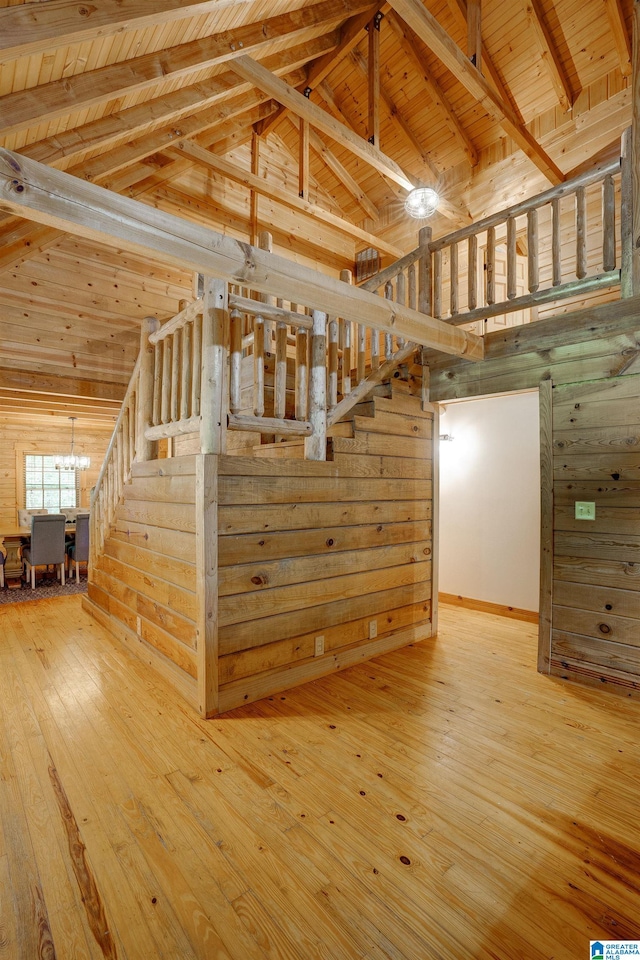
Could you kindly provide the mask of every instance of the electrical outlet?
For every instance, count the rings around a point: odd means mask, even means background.
[[[316,636],[315,639],[314,656],[316,657],[321,656],[324,652],[324,636]]]
[[[596,510],[596,506],[595,502],[585,502],[575,501],[575,519],[584,520],[595,520]]]
[[[370,620],[369,623],[369,639],[373,639],[377,637],[377,620]]]
[[[140,636],[141,634],[141,617],[137,615],[136,620],[136,630],[138,635]]]

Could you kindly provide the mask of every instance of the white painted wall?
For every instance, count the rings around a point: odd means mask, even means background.
[[[540,521],[540,477],[538,392],[443,404],[441,408],[440,433],[453,435],[453,442],[440,441],[440,592],[531,610],[538,610]]]

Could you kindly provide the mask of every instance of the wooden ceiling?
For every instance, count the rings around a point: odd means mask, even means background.
[[[103,186],[246,240],[255,240],[258,230],[271,230],[277,251],[332,272],[352,265],[357,250],[376,245],[388,262],[415,245],[416,227],[403,213],[403,200],[411,183],[438,184],[445,201],[433,221],[435,235],[542,189],[613,148],[630,118],[632,0],[482,0],[395,0],[374,5],[368,0],[106,0],[93,5],[64,0],[22,3],[0,0],[0,145]],[[0,213],[0,416],[11,413],[17,387],[36,393],[117,398],[126,383],[137,351],[140,320],[149,313],[167,320],[192,290],[192,277]]]

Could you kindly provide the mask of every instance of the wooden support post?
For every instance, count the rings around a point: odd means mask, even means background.
[[[233,308],[230,312],[230,412],[235,415],[241,411],[241,376],[243,316],[239,310]]]
[[[284,420],[286,409],[287,352],[287,343],[288,327],[285,322],[278,320],[276,323],[275,364],[274,407],[274,418]]]
[[[264,346],[265,342],[265,324],[264,319],[260,316],[256,316],[254,322],[253,359],[254,385],[253,411],[255,416],[263,416],[265,411],[265,350]]]
[[[218,477],[218,457],[205,455],[196,457],[196,503],[195,507],[196,525],[196,636],[198,702],[201,718],[213,717],[218,711],[218,497],[217,489]]]
[[[481,71],[482,63],[481,13],[481,0],[467,0],[467,53],[469,58],[479,71]]]
[[[337,404],[338,388],[338,323],[337,319],[330,319],[328,326],[328,407],[331,411]]]
[[[352,345],[352,325],[351,321],[345,320],[341,320],[342,332],[342,395],[345,396],[349,394],[351,390],[351,373],[353,360]],[[340,279],[347,284],[351,284],[353,280],[352,271],[344,269],[340,273]]]
[[[419,277],[419,295],[418,308],[419,312],[429,315],[432,314],[432,298],[432,266],[430,246],[432,238],[432,228],[428,227],[422,227],[419,232],[419,240],[418,245],[420,249],[420,254],[418,263]]]
[[[310,130],[308,120],[301,119],[299,126],[299,197],[305,200],[309,200],[309,144]]]
[[[507,218],[507,297],[509,300],[513,299],[517,296],[516,257],[516,221],[514,217],[511,216]]]
[[[393,355],[393,343],[392,334],[386,331],[384,341],[385,344],[384,351],[385,360],[389,361]],[[394,295],[393,284],[389,280],[385,285],[385,298],[390,301],[393,301]]]
[[[374,372],[380,365],[380,333],[378,329],[371,328],[370,333],[371,355],[371,371]]]
[[[495,304],[495,227],[491,226],[487,230],[486,265],[486,301],[487,305]]]
[[[200,415],[200,402],[201,380],[199,373],[201,369],[202,359],[202,315],[198,314],[194,319],[193,324],[193,341],[192,362],[193,364],[191,382],[192,389],[191,406],[191,415],[195,417]]]
[[[633,128],[629,127],[623,132],[621,143],[621,298],[628,298],[634,295],[633,271],[634,255],[633,208],[634,204],[634,195],[632,161],[632,150]]]
[[[365,379],[366,373],[366,329],[364,325],[359,323],[357,326],[357,382],[360,383]]]
[[[552,628],[553,578],[553,417],[552,381],[542,380],[539,390],[540,415],[541,485],[541,560],[540,583],[538,659],[538,672],[550,673]]]
[[[162,342],[162,373],[161,396],[161,414],[160,423],[169,423],[171,410],[171,378],[172,358],[171,337],[166,337]]]
[[[557,286],[561,284],[562,279],[561,240],[561,222],[560,199],[557,197],[552,200],[552,286]]]
[[[442,318],[442,249],[438,248],[433,254],[433,316],[437,318]]]
[[[200,435],[201,453],[224,453],[226,448],[226,435],[229,389],[228,378],[229,319],[227,299],[227,283],[223,280],[205,278],[205,288],[203,318],[201,409],[202,417]]]
[[[587,250],[586,246],[587,236],[587,216],[586,193],[585,187],[580,186],[576,191],[576,275],[579,279],[583,279],[587,274]]]
[[[406,305],[406,278],[404,272],[401,271],[397,276],[396,281],[396,302],[401,305]],[[401,337],[396,337],[397,344],[399,348],[405,345],[405,339]]]
[[[146,439],[145,434],[146,429],[151,426],[153,403],[154,357],[154,347],[149,342],[149,336],[160,327],[159,321],[153,317],[147,317],[142,321],[140,347],[140,370],[138,386],[136,459],[139,462],[155,459],[157,447],[155,443]]]
[[[613,177],[609,174],[603,181],[602,201],[603,211],[603,270],[607,272],[615,269],[616,265],[615,232],[615,189]]]
[[[413,310],[417,309],[417,296],[416,273],[415,265],[412,264],[407,268],[407,272],[409,308]]]
[[[632,101],[633,107],[632,120],[631,157],[632,185],[632,208],[633,238],[632,283],[633,295],[640,295],[640,0],[634,0],[633,9],[633,45],[632,68]]]
[[[309,382],[308,359],[308,339],[307,330],[299,327],[296,332],[296,358],[295,381],[295,419],[299,421],[306,421],[308,417],[308,390]]]
[[[265,320],[264,335],[264,348],[267,353],[272,353],[272,344],[274,336],[274,324],[272,320]],[[259,249],[267,252],[272,253],[273,242],[271,233],[267,231],[261,231],[258,237],[258,245]],[[258,299],[263,302],[270,305],[275,305],[275,297],[265,294],[259,294]]]
[[[440,506],[439,502],[440,482],[440,427],[439,404],[434,404],[434,412],[432,430],[432,516],[431,531],[432,551],[431,558],[432,562],[431,573],[431,636],[436,636],[438,629],[439,594],[439,526]],[[425,368],[428,372],[428,367],[423,366],[423,381],[424,383]],[[423,399],[423,409],[425,409],[425,404]]]
[[[162,369],[162,342],[154,343],[154,373],[152,423],[154,426],[160,424],[161,410]]]
[[[192,364],[192,324],[188,322],[183,326],[182,337],[182,343],[180,395],[180,419],[185,420],[189,418],[190,414],[191,386]]]
[[[179,418],[179,399],[180,379],[179,375],[180,367],[180,359],[182,334],[181,330],[177,330],[173,333],[172,340],[172,357],[171,380],[171,389],[170,393],[171,397],[171,421],[176,422]]]
[[[320,311],[314,310],[311,340],[311,361],[309,381],[309,420],[312,425],[313,435],[305,439],[305,459],[312,460],[326,460],[327,432],[326,348],[326,331],[327,319],[326,314]]]
[[[380,99],[380,18],[376,16],[370,22],[368,26],[368,138],[370,143],[376,147],[380,148],[380,113],[379,109]]]
[[[477,308],[477,280],[478,266],[477,259],[478,255],[477,246],[477,234],[472,234],[468,240],[468,301],[467,305],[469,310]]]
[[[458,284],[458,244],[453,242],[450,246],[450,312],[452,316],[456,316],[459,311]]]
[[[528,269],[528,288],[530,292],[534,292],[538,290],[539,284],[538,246],[538,216],[537,209],[531,209],[527,215],[527,247]]]
[[[259,193],[254,188],[250,194],[250,241],[251,245],[256,245],[258,236],[259,214],[258,203],[259,205]],[[259,177],[260,155],[260,136],[254,131],[252,135],[251,150],[251,172],[253,176]]]

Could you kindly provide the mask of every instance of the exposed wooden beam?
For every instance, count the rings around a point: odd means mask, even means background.
[[[250,198],[250,228],[249,232],[252,246],[256,244],[259,230],[259,219],[258,215],[259,199],[259,193],[252,188]],[[251,148],[251,172],[253,177],[259,179],[260,155],[260,139],[255,131],[252,131]]]
[[[484,72],[496,92],[505,103],[510,104],[513,111],[520,122],[524,123],[522,115],[512,95],[503,82],[497,69],[487,51],[486,47],[483,47],[482,60]],[[448,5],[462,31],[467,31],[467,5],[466,0],[447,0]]]
[[[309,164],[309,138],[310,130],[308,120],[301,120],[299,126],[299,181],[298,186],[299,197],[305,200],[309,200],[309,181],[310,177]]]
[[[478,161],[478,153],[470,138],[460,122],[447,97],[426,60],[417,46],[415,35],[411,29],[398,18],[392,10],[387,16],[386,20],[399,38],[404,51],[413,62],[416,69],[424,81],[426,89],[433,102],[443,115],[448,128],[464,151],[473,167]]]
[[[310,144],[313,150],[321,157],[323,161],[360,206],[368,218],[376,220],[380,216],[377,208],[359,184],[316,132],[310,129]],[[294,119],[299,123],[299,117]]]
[[[75,0],[47,0],[47,2],[30,2],[0,9],[0,50],[2,61],[49,51],[56,47],[83,42],[149,26],[154,26],[174,20],[210,13],[216,13],[229,6],[252,2],[252,0],[154,0],[152,7],[138,0],[102,0],[94,4],[80,4]]]
[[[189,141],[180,141],[170,153],[174,156],[181,155],[189,157],[195,162],[206,166],[227,178],[277,202],[282,204],[295,211],[313,218],[340,230],[348,236],[358,239],[368,246],[372,246],[395,258],[401,257],[403,253],[401,249],[366,231],[318,205],[289,192],[280,186],[255,175]]]
[[[534,34],[541,58],[546,67],[561,106],[567,112],[570,108],[574,99],[572,89],[552,35],[547,24],[545,15],[540,0],[527,0],[526,6],[527,18]]]
[[[476,68],[480,71],[482,70],[482,48],[481,25],[481,0],[467,0],[467,54],[470,60]]]
[[[368,7],[368,0],[323,0],[323,2],[260,22],[246,24],[235,29],[132,59],[47,83],[34,88],[8,94],[0,99],[0,134],[5,135],[102,103],[116,97],[156,86],[161,82],[185,76],[243,56],[249,51],[256,54],[267,44],[283,36],[293,45],[298,36],[312,27],[321,25],[329,29],[350,13],[355,13]]]
[[[61,376],[38,373],[31,370],[11,369],[1,369],[0,374],[0,386],[17,391],[28,391],[38,394],[42,393],[100,401],[120,403],[124,396],[126,387],[117,383],[78,379]]]
[[[380,17],[373,17],[368,26],[368,68],[367,72],[368,100],[368,141],[380,149],[380,92],[381,88],[380,75]]]
[[[619,59],[621,72],[625,76],[630,76],[632,72],[632,48],[630,38],[626,26],[624,14],[620,0],[604,0]]]
[[[287,106],[303,120],[308,120],[312,125],[326,134],[406,190],[411,190],[414,184],[411,178],[402,170],[398,164],[351,130],[336,120],[293,88],[252,59],[245,56],[234,61],[234,68],[242,77]]]
[[[348,55],[361,40],[366,26],[379,10],[388,7],[388,3],[372,5],[364,12],[349,19],[343,26],[340,33],[340,41],[336,48],[318,59],[310,66],[306,80],[303,86],[298,88],[301,93],[306,89],[315,90],[329,74],[338,63]],[[276,114],[258,126],[258,133],[262,136],[269,134],[283,117],[289,112],[287,107],[281,104]]]
[[[379,87],[379,97],[385,105],[391,123],[395,125],[410,144],[416,155],[428,169],[432,177],[439,179],[440,171],[433,162],[422,144],[412,129],[409,122],[400,112],[385,86],[380,82]],[[366,77],[370,75],[367,61],[361,53],[356,50],[351,55],[353,62]]]
[[[331,315],[362,323],[443,352],[473,360],[482,360],[484,343],[481,338],[404,306],[369,293],[281,257],[266,252],[138,202],[124,198],[102,188],[28,160],[0,147],[0,208],[7,211],[98,242],[149,257],[155,261],[248,286],[257,291],[306,305]]]
[[[391,0],[391,5],[402,18],[434,52],[485,110],[505,131],[554,185],[565,180],[562,172],[515,115],[508,104],[502,101],[480,73],[465,56],[457,45],[419,0]]]
[[[174,124],[182,118],[205,111],[219,102],[247,92],[252,88],[250,84],[241,81],[233,71],[227,70],[211,78],[202,80],[196,84],[178,89],[155,100],[145,102],[87,123],[67,131],[59,131],[54,136],[22,147],[19,153],[36,160],[65,170],[99,148],[102,153],[114,143],[132,140],[140,134],[165,124]],[[333,48],[338,38],[337,31],[330,31],[322,36],[271,55],[262,62],[266,67],[279,75],[297,70],[312,57],[318,56]],[[290,82],[299,82],[292,76]]]

